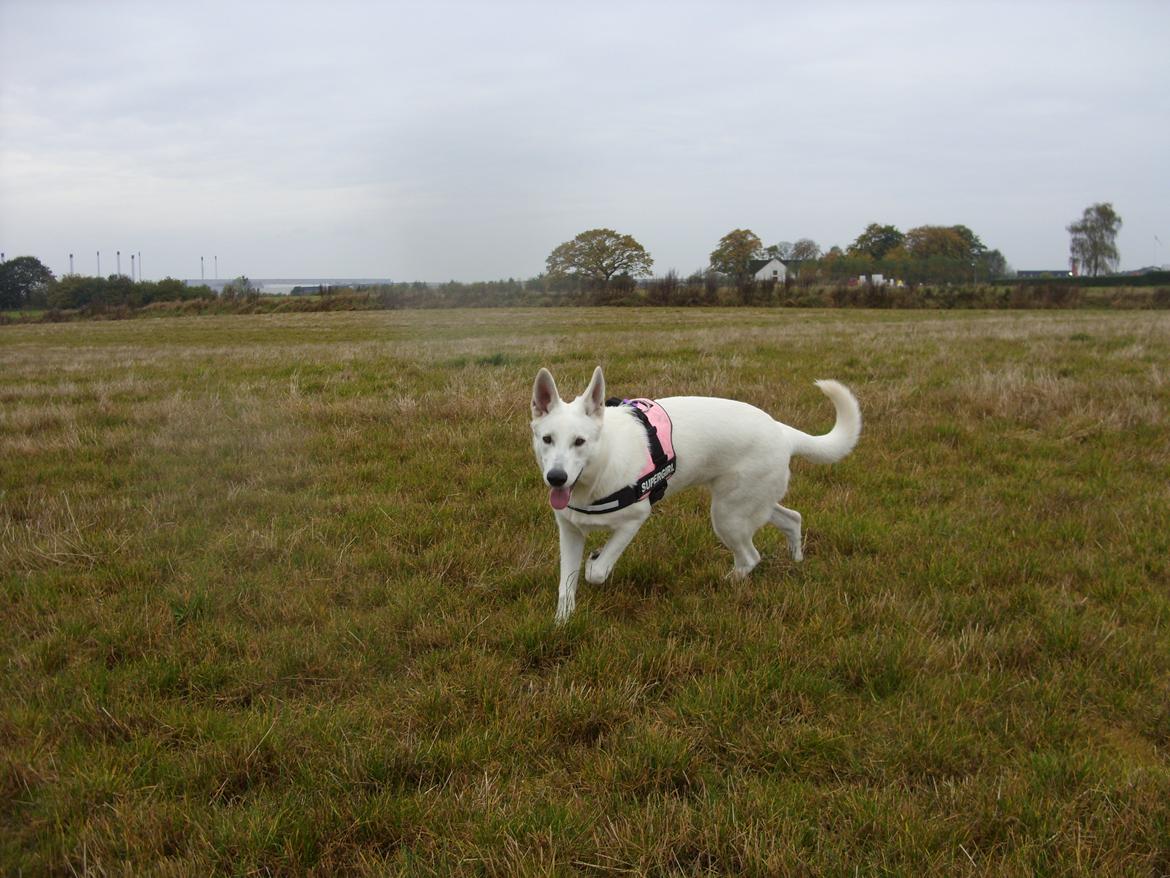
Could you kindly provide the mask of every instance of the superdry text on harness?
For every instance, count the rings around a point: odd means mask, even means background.
[[[572,510],[587,514],[602,514],[616,511],[638,502],[648,495],[652,505],[664,495],[668,480],[675,471],[676,463],[672,440],[672,425],[669,415],[661,405],[650,399],[634,399],[621,401],[614,399],[607,401],[607,406],[625,406],[642,423],[647,435],[647,464],[635,482],[585,507],[569,506]]]

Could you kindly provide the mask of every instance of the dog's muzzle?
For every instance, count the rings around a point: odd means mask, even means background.
[[[546,479],[548,484],[553,487],[561,487],[565,485],[567,481],[567,474],[563,469],[555,468],[546,473]]]

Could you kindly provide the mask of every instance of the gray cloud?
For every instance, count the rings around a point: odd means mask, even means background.
[[[222,274],[474,279],[535,274],[554,245],[599,224],[632,233],[650,249],[659,269],[698,269],[722,233],[750,226],[767,242],[810,236],[824,246],[849,243],[868,222],[967,224],[1018,267],[1061,267],[1068,251],[1064,226],[1092,201],[1111,200],[1126,221],[1120,241],[1124,266],[1170,261],[1152,237],[1170,242],[1167,162],[1170,134],[1163,35],[1170,31],[1170,9],[1161,3],[623,3],[471,3],[102,4],[7,0],[0,4],[0,249],[39,256],[60,272],[70,252],[142,250],[149,274],[198,275],[198,255],[219,254]]]

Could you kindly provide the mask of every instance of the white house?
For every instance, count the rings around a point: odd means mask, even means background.
[[[787,275],[787,266],[778,258],[751,260],[750,268],[756,281],[769,281],[784,282]]]

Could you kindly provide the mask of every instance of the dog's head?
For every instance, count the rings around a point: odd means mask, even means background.
[[[554,509],[564,509],[569,503],[572,490],[596,453],[604,416],[605,386],[602,370],[599,365],[582,395],[568,403],[561,399],[551,374],[543,367],[538,373],[533,386],[532,413],[533,447],[545,481],[550,487],[550,503]]]

